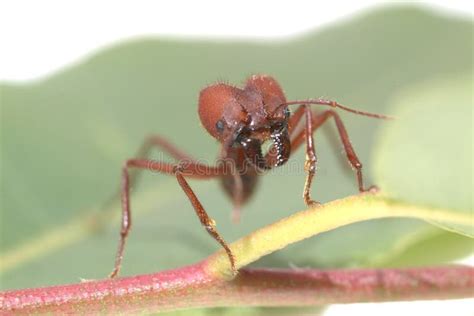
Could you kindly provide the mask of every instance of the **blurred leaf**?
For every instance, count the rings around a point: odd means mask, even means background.
[[[455,212],[466,212],[473,215],[472,198],[472,116],[473,102],[472,93],[474,86],[471,73],[461,76],[437,79],[411,87],[403,92],[394,101],[393,114],[399,118],[391,124],[387,124],[381,133],[375,154],[374,168],[377,181],[391,197],[412,203],[430,206],[451,208]],[[455,226],[439,223],[443,227],[473,237],[474,233],[473,226]]]
[[[153,133],[164,135],[197,158],[213,160],[218,150],[217,145],[200,126],[196,109],[198,91],[208,83],[224,79],[236,84],[252,73],[269,73],[278,79],[291,99],[324,96],[359,109],[389,114],[390,100],[401,90],[428,79],[464,71],[472,67],[472,23],[409,8],[392,8],[380,10],[293,40],[265,43],[195,41],[148,39],[136,40],[104,50],[74,66],[41,81],[22,84],[4,83],[1,87],[1,218],[0,261],[14,257],[13,264],[1,271],[1,288],[21,288],[75,282],[80,278],[101,278],[111,271],[118,238],[119,205],[110,211],[98,209],[118,186],[121,165],[126,158],[133,155],[145,135]],[[125,254],[123,274],[145,273],[185,265],[202,259],[219,248],[200,225],[191,207],[173,178],[149,173],[135,190],[132,200],[134,224]],[[416,220],[400,219],[385,219],[356,224],[322,234],[267,257],[254,265],[279,266],[343,267],[382,264],[381,255],[390,260],[388,253],[401,255],[404,250],[437,234],[438,229]],[[304,207],[301,195],[305,175],[303,169],[304,154],[301,150],[287,165],[262,178],[258,192],[246,208],[240,225],[233,225],[230,220],[231,207],[216,182],[190,182],[202,202],[216,220],[220,231],[229,242]],[[314,197],[323,202],[356,193],[355,179],[345,160],[332,122],[315,135],[320,167],[313,191]],[[370,154],[378,127],[393,124],[341,113],[359,157],[366,166],[371,166]],[[434,250],[441,255],[429,262],[437,263],[453,256],[442,256],[447,250],[441,242]],[[368,184],[372,183],[369,168],[365,168],[365,177]],[[406,151],[411,163],[419,157]],[[389,183],[378,183],[384,189],[393,190]],[[154,152],[153,159],[169,159]]]
[[[467,253],[472,253],[474,250],[474,244],[472,240],[461,235],[450,233],[446,231],[436,231],[425,238],[421,238],[414,243],[410,243],[408,248],[402,244],[399,253],[392,253],[392,258],[388,258],[382,255],[379,262],[385,266],[392,267],[400,267],[427,266],[435,262],[448,262],[457,259]],[[382,263],[389,261],[389,264],[384,264]],[[440,254],[440,249],[444,250]],[[376,261],[374,265],[378,266]]]
[[[192,315],[201,316],[199,315],[214,316],[214,315],[221,316],[238,316],[242,315],[251,316],[266,316],[275,315],[279,316],[302,315],[309,315],[316,316],[321,315],[325,308],[319,307],[277,307],[243,307],[241,308],[224,308],[202,309],[192,309]],[[186,315],[190,315],[188,310],[183,311],[178,311],[159,313],[158,315],[168,316],[170,315],[177,316]]]

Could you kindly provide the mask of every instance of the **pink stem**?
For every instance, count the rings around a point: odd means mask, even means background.
[[[154,274],[108,280],[94,281],[70,285],[11,291],[0,293],[0,312],[7,314],[13,312],[20,314],[45,313],[64,314],[88,314],[147,313],[185,308],[228,306],[304,306],[340,303],[467,298],[474,296],[474,268],[462,266],[446,266],[426,268],[392,269],[330,270],[325,271],[309,269],[294,270],[262,269],[243,269],[235,279],[229,282],[207,273],[205,262],[190,266]]]

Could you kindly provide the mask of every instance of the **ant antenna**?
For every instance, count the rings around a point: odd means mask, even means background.
[[[308,99],[304,100],[298,100],[286,102],[279,105],[274,112],[281,108],[280,107],[297,104],[304,105],[324,105],[336,108],[339,108],[345,111],[360,115],[366,116],[379,119],[387,119],[385,120],[395,119],[394,117],[385,115],[372,113],[353,109],[340,104],[334,101],[322,99]]]

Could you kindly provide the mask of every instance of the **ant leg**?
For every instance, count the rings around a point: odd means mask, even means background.
[[[233,208],[231,216],[233,223],[237,224],[238,223],[240,222],[241,214],[241,207],[242,205],[244,192],[243,181],[241,176],[238,172],[234,172],[233,174],[234,182],[235,185],[233,191]]]
[[[197,197],[192,190],[182,173],[183,169],[179,164],[174,169],[175,176],[179,184],[187,196],[191,203],[202,224],[210,235],[223,247],[226,252],[230,262],[232,271],[235,276],[237,273],[235,265],[235,258],[232,252],[224,240],[217,231],[215,227],[216,223],[207,213]]]
[[[305,118],[306,122],[304,132],[304,136],[306,140],[306,152],[305,171],[307,172],[307,176],[305,182],[303,193],[303,198],[307,206],[316,206],[321,204],[313,200],[312,200],[310,196],[310,192],[312,181],[316,171],[317,158],[315,153],[313,137],[313,127],[312,112],[309,106],[304,106],[305,114]]]
[[[288,129],[289,135],[293,135],[292,134],[305,113],[305,110],[306,106],[302,105],[301,104],[289,119],[288,124]]]
[[[346,154],[348,160],[352,167],[356,170],[356,174],[359,190],[361,192],[365,192],[370,191],[372,192],[377,190],[377,186],[372,186],[367,189],[364,188],[363,178],[362,173],[362,165],[357,156],[352,146],[346,129],[342,121],[336,111],[330,110],[326,111],[313,117],[312,121],[313,125],[312,127],[313,131],[320,127],[329,117],[333,117],[335,121],[341,141],[343,144]],[[298,133],[292,140],[292,150],[296,150],[302,143],[306,134]]]
[[[149,135],[142,144],[137,153],[136,158],[146,158],[153,147],[160,148],[177,160],[195,161],[195,159],[179,149],[164,138],[158,135]]]
[[[131,226],[131,214],[130,210],[129,187],[129,183],[128,160],[122,168],[122,183],[121,187],[122,197],[122,218],[121,223],[120,238],[118,248],[116,254],[115,262],[113,271],[109,274],[109,278],[113,278],[117,276],[120,270],[126,239],[130,230]]]
[[[117,250],[114,268],[108,277],[112,278],[116,277],[119,273],[123,256],[126,240],[130,230],[132,222],[130,204],[130,183],[129,168],[146,169],[167,174],[174,175],[178,178],[176,166],[168,163],[158,162],[146,159],[132,159],[126,161],[122,169],[122,185],[121,189],[122,199],[122,218],[119,244]],[[226,171],[223,168],[208,166],[202,164],[189,162],[188,164],[180,166],[179,175],[185,174],[190,177],[200,179],[219,177]],[[215,229],[206,227],[209,233],[225,248],[229,257],[234,272],[235,268],[234,258],[227,245],[220,236]],[[207,217],[208,226],[213,226],[213,220]],[[204,222],[199,211],[195,208],[198,215],[202,223]],[[184,188],[179,179],[178,181],[189,198],[188,192]],[[198,204],[199,202],[191,190],[191,192]],[[203,208],[201,212],[207,216]]]
[[[172,144],[164,138],[158,135],[151,135],[146,137],[139,149],[134,157],[143,159],[147,158],[151,150],[155,147],[161,149],[172,157],[179,161],[195,162],[196,160],[189,155],[179,149]],[[119,199],[122,189],[118,188],[116,192],[104,203],[101,209],[107,208],[114,202]],[[139,170],[136,170],[129,173],[129,186],[132,187],[139,181]]]

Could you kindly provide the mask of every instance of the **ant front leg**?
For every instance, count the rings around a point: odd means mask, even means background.
[[[235,262],[233,254],[227,244],[220,235],[215,228],[215,222],[207,214],[187,182],[184,178],[183,173],[190,177],[199,179],[220,177],[226,171],[222,168],[203,165],[198,163],[190,162],[184,166],[182,165],[173,165],[168,163],[158,162],[146,159],[131,159],[126,161],[122,169],[122,185],[121,189],[122,215],[120,238],[116,256],[114,268],[108,277],[112,278],[116,277],[119,273],[123,256],[126,240],[130,231],[132,221],[130,203],[130,183],[129,168],[146,169],[171,175],[175,175],[179,184],[186,194],[191,202],[202,224],[211,236],[223,246],[229,258],[233,272],[236,273]]]
[[[230,262],[232,271],[235,276],[237,273],[235,265],[235,258],[232,252],[225,241],[220,235],[216,229],[215,225],[215,221],[211,218],[209,216],[193,191],[184,177],[182,173],[184,169],[181,165],[177,165],[174,169],[175,176],[179,184],[187,196],[191,203],[196,213],[199,218],[201,223],[205,228],[210,235],[223,247],[226,252]]]
[[[362,165],[357,156],[352,146],[346,129],[342,121],[337,112],[331,110],[327,110],[322,113],[312,117],[312,124],[311,128],[314,131],[320,127],[330,117],[334,118],[339,135],[344,147],[346,154],[348,160],[352,168],[356,170],[356,174],[359,192],[374,192],[379,189],[375,186],[370,186],[367,190],[364,186],[362,172]],[[306,137],[306,133],[304,131],[299,133],[294,136],[292,134],[292,150],[296,150],[303,142]]]
[[[316,206],[320,205],[320,203],[311,199],[310,194],[312,182],[316,171],[317,159],[314,147],[313,132],[314,131],[313,126],[312,112],[309,106],[304,106],[306,124],[305,125],[304,134],[306,141],[306,151],[305,170],[307,174],[303,192],[303,198],[307,206]]]

